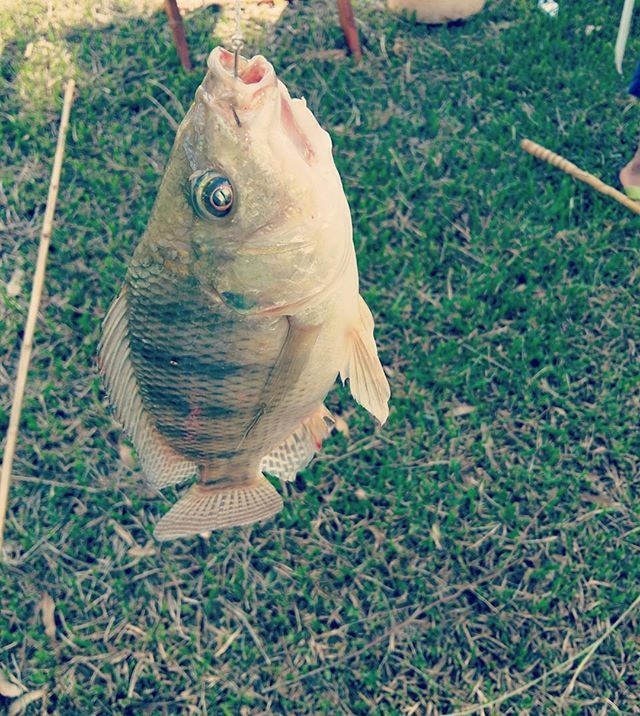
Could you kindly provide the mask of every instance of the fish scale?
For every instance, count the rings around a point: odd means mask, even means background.
[[[134,260],[127,276],[131,357],[136,370],[141,396],[147,410],[154,418],[156,426],[172,446],[191,460],[202,463],[235,453],[232,448],[239,445],[260,401],[261,392],[281,348],[285,331],[282,318],[256,320],[239,316],[221,302],[215,303],[200,291],[194,276],[172,274],[163,263],[141,269]],[[252,441],[250,452],[259,456],[271,447],[273,429],[268,424],[261,432],[266,437],[258,444]],[[166,295],[189,297],[188,310],[181,301],[166,302]],[[292,426],[284,425],[285,435]],[[188,272],[190,264],[186,261],[184,269]]]

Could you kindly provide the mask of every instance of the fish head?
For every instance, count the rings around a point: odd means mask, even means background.
[[[336,285],[336,276],[345,271],[353,252],[350,212],[333,158],[331,140],[302,99],[292,99],[270,63],[260,55],[247,59],[238,55],[236,70],[234,54],[218,47],[208,57],[208,72],[195,94],[194,101],[179,127],[169,161],[140,249],[157,256],[154,246],[159,243],[177,248],[181,267],[186,263],[202,287],[233,298],[234,306],[246,311],[279,309],[308,301],[308,297]]]
[[[209,56],[207,75],[196,93],[195,100],[179,129],[174,150],[184,168],[182,180],[193,211],[192,240],[203,249],[231,251],[245,245],[261,246],[301,240],[312,241],[317,237],[319,226],[335,208],[335,195],[344,197],[340,180],[333,161],[330,138],[307,108],[304,100],[292,99],[270,63],[260,54],[249,60],[239,55],[236,75],[234,54],[218,46]]]

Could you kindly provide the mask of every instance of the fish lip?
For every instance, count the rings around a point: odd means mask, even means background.
[[[234,54],[221,47],[217,47],[210,53],[207,63],[213,83],[211,95],[221,98],[231,102],[236,110],[247,110],[255,108],[260,102],[261,96],[271,88],[277,88],[277,80],[274,68],[261,54],[248,59],[243,56],[238,56],[238,76],[234,77]]]
[[[311,167],[317,160],[313,139],[306,131],[304,121],[300,123],[300,114],[284,85],[278,80],[274,67],[263,55],[257,55],[248,60],[245,56],[238,55],[238,77],[234,73],[235,55],[222,47],[215,47],[207,59],[208,73],[196,96],[217,113],[231,131],[237,130],[242,134],[247,124],[255,123],[264,126],[267,122],[272,127],[281,126],[306,164]],[[261,120],[256,122],[261,115]]]

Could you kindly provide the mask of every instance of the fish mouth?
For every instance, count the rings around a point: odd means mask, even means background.
[[[221,47],[217,47],[210,53],[207,64],[212,79],[215,85],[213,95],[226,95],[226,99],[232,103],[236,110],[244,111],[257,108],[266,92],[271,88],[277,88],[277,79],[273,66],[261,55],[255,56],[249,60],[243,56],[238,56],[237,77],[235,73],[235,58],[234,54]]]
[[[316,158],[313,143],[313,129],[309,132],[310,125],[316,124],[302,100],[292,100],[283,84],[279,81],[272,65],[261,54],[248,59],[240,54],[237,59],[237,76],[236,71],[236,59],[233,53],[221,47],[215,47],[210,54],[207,63],[209,72],[199,90],[201,98],[225,121],[227,127],[241,131],[253,125],[274,129],[280,126],[300,156],[308,165],[312,165]]]

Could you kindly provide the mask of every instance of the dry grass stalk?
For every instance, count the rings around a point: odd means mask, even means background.
[[[524,693],[553,675],[564,672],[576,661],[581,658],[580,663],[573,674],[569,684],[565,690],[563,696],[568,696],[575,686],[577,679],[602,643],[615,632],[618,627],[627,620],[640,605],[640,594],[620,616],[617,620],[606,629],[600,637],[586,647],[538,677],[491,701],[454,712],[451,716],[465,716],[496,707],[517,696]]]
[[[6,443],[0,475],[0,555],[2,551],[4,525],[7,511],[10,480],[28,371],[32,350],[33,338],[44,282],[47,257],[50,243],[53,221],[59,186],[67,130],[75,86],[75,82],[71,78],[66,86],[57,143],[42,230],[29,308],[20,355]]]

